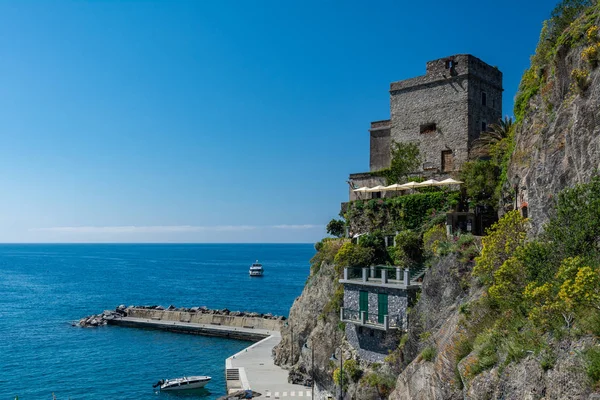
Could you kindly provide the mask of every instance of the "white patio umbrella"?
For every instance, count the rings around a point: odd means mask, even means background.
[[[385,191],[386,189],[386,187],[381,185],[378,185],[374,187],[368,189],[367,192],[374,192]]]
[[[369,188],[365,186],[366,187],[362,187],[355,189],[353,189],[353,192],[361,193],[365,193],[368,192]],[[360,200],[360,197],[359,198]]]
[[[419,187],[419,183],[412,181],[401,185],[402,188],[409,189],[413,189]]]
[[[430,179],[420,183],[419,185],[418,183],[418,187],[422,187],[435,186],[440,182],[434,179]]]
[[[397,192],[399,190],[408,190],[408,188],[402,186],[401,184],[396,183],[388,186],[386,186],[386,190],[391,191]]]
[[[394,191],[401,190],[405,190],[408,188],[403,187],[403,185],[396,183],[385,187],[387,191],[388,190],[392,190]]]
[[[444,180],[443,180],[439,182],[438,181],[438,185],[450,185],[461,184],[465,182],[455,180],[451,178],[449,178]]]

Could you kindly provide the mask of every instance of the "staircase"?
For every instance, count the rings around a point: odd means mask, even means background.
[[[410,269],[410,282],[413,283],[417,283],[416,281],[420,278],[422,278],[425,273],[427,268],[423,265],[419,265],[414,267]]]
[[[239,381],[239,369],[235,368],[231,368],[233,369],[226,369],[226,380],[229,381]]]

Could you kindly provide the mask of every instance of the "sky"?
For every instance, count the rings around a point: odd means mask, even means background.
[[[315,242],[326,235],[325,224],[339,213],[340,203],[348,200],[347,174],[369,170],[369,122],[389,118],[389,83],[424,74],[426,61],[461,53],[470,53],[504,72],[503,114],[512,115],[513,101],[521,77],[536,46],[543,19],[547,19],[556,1],[392,1],[227,1],[66,1],[0,0],[0,242]]]

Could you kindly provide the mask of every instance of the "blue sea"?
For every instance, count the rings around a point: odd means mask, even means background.
[[[225,394],[224,364],[226,358],[248,346],[250,342],[140,329],[115,327],[85,328],[73,327],[71,323],[83,317],[121,305],[206,306],[211,308],[270,313],[287,316],[294,299],[300,295],[309,272],[309,261],[315,252],[312,244],[108,244],[20,245],[0,245],[0,399],[52,399],[53,392],[58,400],[109,399],[169,399],[182,397],[154,392],[151,385],[162,378],[172,378],[187,375],[208,375],[213,377],[206,389],[193,394],[193,398],[213,399]],[[265,274],[262,278],[249,278],[248,266],[257,259],[264,264]]]

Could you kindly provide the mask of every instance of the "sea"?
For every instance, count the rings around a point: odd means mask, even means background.
[[[252,344],[245,341],[174,333],[161,331],[110,326],[87,328],[72,326],[80,318],[124,305],[155,305],[183,307],[203,306],[234,311],[247,311],[287,316],[293,302],[301,293],[309,273],[309,261],[315,252],[313,244],[2,244],[0,248],[0,399],[38,400],[129,399],[177,399],[183,396],[157,392],[152,387],[159,379],[193,375],[208,375],[213,378],[206,387],[184,398],[215,399],[225,394],[225,359]],[[249,265],[257,259],[264,265],[264,277],[249,277]]]

